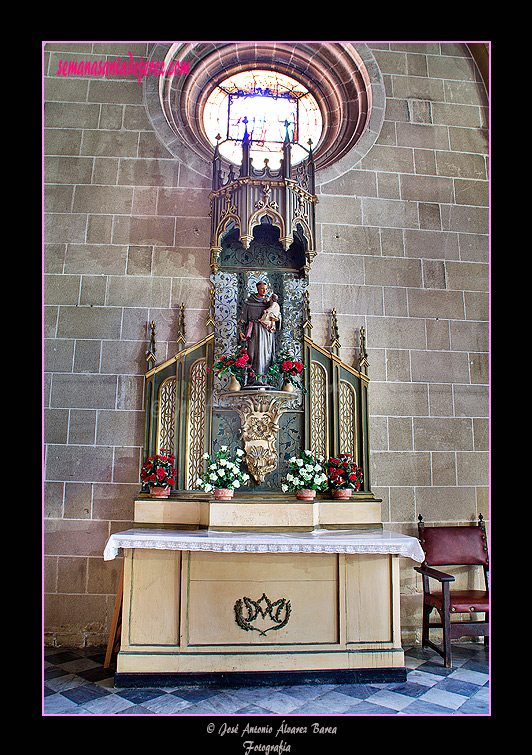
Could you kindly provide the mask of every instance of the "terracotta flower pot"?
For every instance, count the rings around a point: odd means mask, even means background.
[[[228,500],[232,499],[234,491],[229,489],[216,488],[213,493],[215,500]]]
[[[163,498],[167,498],[170,494],[170,487],[150,487],[150,494],[152,497]]]
[[[316,494],[316,489],[300,489],[296,491],[296,498],[299,500],[304,500],[309,501],[314,499]]]
[[[350,498],[352,494],[352,488],[338,488],[336,489],[332,489],[332,498],[345,500]]]

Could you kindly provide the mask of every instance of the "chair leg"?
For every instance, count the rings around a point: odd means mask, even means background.
[[[443,602],[441,614],[443,633],[443,655],[445,668],[451,668],[452,664],[451,655],[451,632],[450,609],[450,604],[449,583],[443,583],[442,588]]]
[[[431,612],[433,607],[428,605],[429,604],[423,603],[422,626],[422,647],[426,646],[429,640],[429,621]]]
[[[445,668],[452,668],[451,647],[451,635],[450,616],[447,612],[442,618],[443,628],[443,651],[444,664]]]

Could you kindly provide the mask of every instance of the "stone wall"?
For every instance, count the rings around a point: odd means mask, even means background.
[[[131,527],[143,442],[143,385],[151,319],[157,323],[157,361],[175,353],[180,303],[186,304],[187,342],[194,343],[205,334],[209,284],[209,180],[170,154],[158,139],[144,108],[143,87],[132,77],[57,76],[60,59],[89,61],[150,54],[150,43],[47,43],[44,48],[44,189],[45,479],[45,634],[49,643],[78,645],[106,643],[121,561],[103,562],[102,552],[109,533]],[[310,276],[313,339],[322,346],[330,344],[330,310],[337,308],[343,361],[356,365],[359,327],[366,326],[370,383],[372,489],[382,500],[385,526],[414,535],[418,513],[428,522],[468,522],[488,513],[488,116],[486,91],[466,45],[456,43],[368,43],[381,73],[386,95],[385,118],[379,137],[367,154],[342,174],[333,166],[317,173],[317,254]],[[419,639],[420,585],[409,561],[402,567],[402,608],[404,641]]]
[[[377,143],[351,171],[318,185],[318,216],[321,232],[321,252],[313,264],[311,292],[314,313],[322,312],[321,340],[327,341],[327,312],[337,307],[343,360],[355,359],[356,329],[365,324],[370,366],[370,433],[372,489],[383,501],[383,520],[397,531],[415,535],[418,513],[428,522],[469,522],[489,515],[488,484],[489,255],[488,240],[488,116],[486,91],[464,44],[404,44],[370,45],[383,77],[387,98],[384,124]],[[420,639],[419,579],[406,562],[402,570],[402,638]]]

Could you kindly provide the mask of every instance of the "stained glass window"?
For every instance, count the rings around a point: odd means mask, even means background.
[[[250,70],[233,75],[221,82],[210,94],[204,107],[203,118],[205,132],[211,144],[215,145],[219,134],[219,148],[221,155],[236,164],[240,164],[242,157],[241,143],[246,129],[251,139],[250,153],[256,167],[261,167],[264,158],[268,158],[271,168],[278,167],[282,154],[282,147],[287,131],[292,145],[292,165],[301,162],[307,154],[309,137],[315,149],[322,132],[322,118],[317,102],[310,92],[299,82],[292,78],[274,71]]]

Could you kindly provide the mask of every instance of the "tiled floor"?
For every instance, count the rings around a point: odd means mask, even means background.
[[[215,689],[211,687],[114,688],[114,662],[108,670],[103,668],[105,648],[80,649],[44,648],[44,686],[43,715],[115,715],[248,716],[287,716],[420,715],[489,715],[489,687],[488,650],[480,643],[453,643],[453,668],[445,669],[441,658],[432,651],[414,647],[405,651],[407,681],[403,683],[373,684],[315,684],[296,686],[245,687]]]

